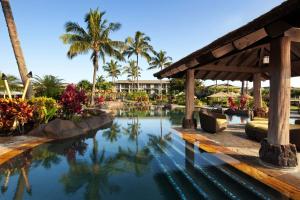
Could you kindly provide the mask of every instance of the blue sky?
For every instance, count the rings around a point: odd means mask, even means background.
[[[151,37],[151,42],[156,50],[165,50],[175,61],[207,44],[228,32],[248,22],[262,14],[268,11],[275,6],[280,4],[283,0],[188,0],[174,0],[170,1],[164,0],[87,0],[28,0],[24,1],[16,0],[11,0],[12,7],[28,69],[33,71],[34,74],[39,75],[51,74],[56,75],[68,82],[77,82],[82,79],[92,80],[92,65],[89,59],[89,55],[83,56],[79,56],[71,60],[66,57],[67,47],[59,40],[59,36],[64,33],[64,24],[68,21],[74,21],[83,25],[83,18],[90,8],[98,8],[107,12],[106,17],[109,21],[116,22],[120,22],[122,26],[121,30],[112,35],[113,39],[123,40],[128,36],[132,36],[138,30],[143,32]],[[0,17],[0,71],[11,74],[18,75],[17,67],[9,39],[2,11]],[[142,79],[154,79],[152,74],[156,71],[147,71],[147,62],[142,62],[140,66],[144,69],[142,73]],[[300,85],[299,78],[291,81],[293,86]],[[104,73],[102,69],[97,73],[100,75]],[[126,79],[125,75],[118,79]],[[206,84],[211,84],[211,81],[207,81]]]

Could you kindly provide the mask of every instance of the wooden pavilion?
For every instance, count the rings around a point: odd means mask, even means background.
[[[268,138],[261,143],[260,156],[261,160],[270,164],[282,167],[293,167],[297,165],[296,146],[290,143],[289,136],[290,100],[290,77],[300,76],[300,0],[288,0],[261,16],[249,23],[227,34],[208,45],[194,52],[153,75],[158,78],[185,78],[186,106],[186,112],[183,124],[183,128],[191,128],[195,127],[193,116],[194,106],[194,93],[195,79],[228,80],[253,81],[254,89],[254,104],[255,108],[261,107],[261,80],[270,80],[270,96],[269,123]]]

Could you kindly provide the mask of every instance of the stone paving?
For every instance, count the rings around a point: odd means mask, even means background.
[[[8,160],[22,153],[27,150],[35,147],[46,142],[50,141],[50,139],[30,136],[15,136],[11,137],[0,137],[0,165],[2,164]]]

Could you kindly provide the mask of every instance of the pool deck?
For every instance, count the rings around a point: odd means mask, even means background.
[[[200,129],[194,130],[188,130],[180,128],[174,128],[184,140],[193,143],[203,150],[210,153],[214,153],[218,158],[242,172],[267,185],[280,192],[289,198],[296,199],[300,199],[300,166],[292,170],[283,170],[267,167],[260,162],[258,155],[260,144],[251,140],[247,139],[244,129],[244,125],[230,125],[224,132],[215,134],[206,133]],[[300,161],[300,153],[298,153],[298,161]]]
[[[29,136],[17,136],[13,137],[0,137],[0,165],[11,159],[16,156],[41,144],[51,141],[51,139],[37,137]]]

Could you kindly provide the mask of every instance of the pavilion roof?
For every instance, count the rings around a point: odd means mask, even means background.
[[[292,42],[291,50],[292,76],[300,76],[300,45],[299,40],[300,14],[300,0],[288,0],[247,24],[233,31],[214,41],[210,44],[196,51],[174,63],[170,66],[154,74],[156,78],[180,78],[184,76],[187,69],[191,68],[195,69],[195,78],[204,80],[208,79],[215,80],[247,80],[252,81],[254,73],[261,73],[264,80],[269,78],[268,67],[269,69],[268,58],[270,51],[270,41],[274,38],[284,35],[289,36],[299,41]]]

